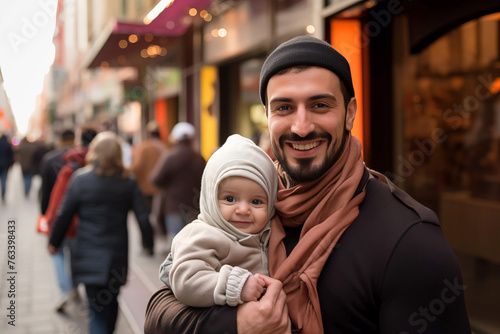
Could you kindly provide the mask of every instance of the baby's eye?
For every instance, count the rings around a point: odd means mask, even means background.
[[[261,200],[255,199],[250,202],[254,205],[259,205],[263,203]]]
[[[225,199],[226,201],[232,203],[236,201],[234,197],[232,196],[226,196]]]

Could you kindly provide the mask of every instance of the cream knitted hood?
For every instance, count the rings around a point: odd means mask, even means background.
[[[266,192],[268,199],[268,206],[269,220],[273,216],[275,211],[274,206],[277,194],[278,182],[277,172],[273,162],[268,155],[251,140],[239,135],[231,135],[226,141],[224,145],[217,150],[209,159],[204,170],[201,187],[200,202],[200,212],[198,219],[218,228],[240,240],[246,238],[251,235],[240,231],[230,224],[223,218],[218,205],[218,187],[221,181],[230,176],[238,176],[245,177],[254,181],[261,185]]]

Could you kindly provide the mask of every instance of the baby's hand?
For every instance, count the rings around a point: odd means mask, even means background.
[[[264,291],[265,285],[265,281],[260,278],[258,274],[254,274],[256,275],[249,276],[244,285],[241,292],[241,300],[245,302],[252,301],[257,301],[261,296]]]

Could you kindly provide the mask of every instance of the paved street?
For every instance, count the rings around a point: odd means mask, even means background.
[[[54,310],[60,297],[52,259],[46,248],[47,237],[36,232],[36,221],[39,214],[37,195],[41,180],[37,176],[33,181],[33,187],[28,198],[24,198],[22,178],[20,167],[16,164],[10,171],[7,187],[6,203],[0,203],[0,334],[70,334],[87,333],[87,308],[84,302],[73,302],[68,306],[66,314],[59,314]],[[116,332],[120,334],[135,334],[142,333],[145,307],[150,295],[162,284],[157,277],[158,267],[164,256],[159,254],[151,258],[140,255],[138,229],[133,218],[130,222],[131,260],[129,281],[120,294],[120,312]],[[80,293],[85,293],[81,286]]]

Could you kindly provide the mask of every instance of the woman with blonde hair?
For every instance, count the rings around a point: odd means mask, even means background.
[[[76,234],[77,246],[72,267],[73,280],[77,284],[82,282],[85,286],[89,309],[89,330],[90,334],[101,333],[113,333],[117,319],[118,309],[117,299],[121,286],[126,283],[128,262],[128,242],[127,217],[130,210],[134,210],[142,235],[142,243],[148,254],[152,254],[153,246],[153,236],[147,210],[137,184],[123,165],[121,147],[118,137],[113,132],[103,132],[98,134],[90,144],[86,158],[87,166],[75,172],[69,186],[64,200],[55,220],[49,241],[49,251],[55,254],[62,241],[74,214],[78,215],[78,225]]]

